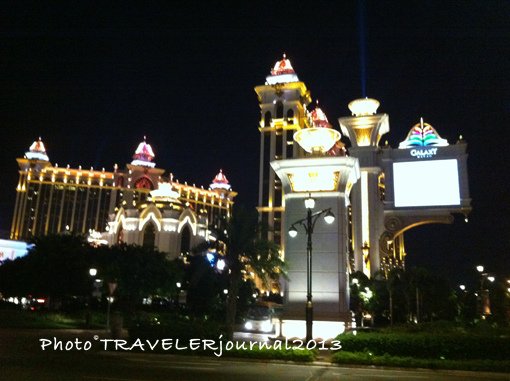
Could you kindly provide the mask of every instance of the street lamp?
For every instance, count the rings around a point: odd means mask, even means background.
[[[489,289],[485,287],[485,283],[487,279],[491,283],[495,281],[495,277],[490,275],[484,271],[484,266],[478,265],[476,268],[480,275],[480,293],[479,298],[480,314],[482,319],[485,319],[486,316],[491,314],[490,307],[490,302]]]
[[[307,297],[305,313],[306,313],[306,342],[310,342],[312,339],[313,313],[312,292],[312,237],[315,225],[319,216],[324,215],[324,219],[327,224],[333,224],[335,217],[330,208],[329,208],[313,213],[312,209],[315,207],[315,200],[310,196],[304,200],[305,206],[307,210],[307,216],[304,218],[293,223],[288,232],[291,238],[297,237],[298,232],[295,225],[302,225],[307,235]]]
[[[90,308],[91,308],[90,304],[92,303],[92,295],[89,294],[88,297],[88,301],[86,305],[86,313],[85,324],[87,328],[90,326],[91,314]],[[93,278],[97,275],[97,269],[95,268],[89,268],[89,272],[88,270],[89,275]],[[95,281],[94,284],[95,286]]]

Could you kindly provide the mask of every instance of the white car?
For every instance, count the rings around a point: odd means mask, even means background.
[[[244,322],[244,329],[245,331],[261,333],[271,333],[275,331],[274,316],[275,314],[273,309],[265,306],[258,306],[258,305],[250,308],[247,314],[247,316]]]

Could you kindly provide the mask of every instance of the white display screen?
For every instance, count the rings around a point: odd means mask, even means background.
[[[397,162],[393,163],[394,192],[395,198],[395,207],[445,206],[448,205],[460,205],[460,199],[458,167],[456,158],[446,160],[433,160],[409,162]]]

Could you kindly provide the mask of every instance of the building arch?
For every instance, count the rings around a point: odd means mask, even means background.
[[[272,112],[268,111],[264,114],[264,127],[269,127],[271,123],[271,113]]]
[[[277,101],[275,107],[276,113],[275,111],[276,117],[276,119],[280,119],[283,118],[284,110],[283,104],[281,101]]]
[[[440,215],[432,216],[434,215],[422,216],[408,216],[404,217],[390,216],[385,219],[385,227],[387,231],[391,234],[393,239],[396,237],[401,235],[407,231],[418,226],[429,224],[452,224],[455,218],[449,214],[447,215]]]
[[[155,225],[153,221],[149,221],[151,222],[146,223],[144,228],[142,232],[142,246],[144,247],[151,248],[155,248],[157,230]]]
[[[153,204],[151,204],[140,213],[139,224],[138,230],[141,231],[143,230],[145,225],[150,221],[151,221],[156,225],[157,231],[161,231],[162,228],[161,223],[162,215],[158,208]]]
[[[192,210],[188,208],[183,211],[180,216],[177,231],[179,233],[181,233],[185,225],[189,225],[191,229],[192,235],[195,236],[197,235],[197,219],[196,215]]]
[[[190,253],[191,251],[192,240],[192,236],[190,227],[187,223],[182,229],[180,236],[180,251],[181,255],[186,255]]]
[[[293,109],[289,109],[288,111],[287,109],[287,123],[289,124],[293,124],[294,115],[294,111]]]

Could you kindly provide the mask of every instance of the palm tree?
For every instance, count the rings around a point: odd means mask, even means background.
[[[228,338],[232,338],[237,312],[237,301],[241,284],[243,280],[243,270],[249,269],[261,280],[268,283],[278,279],[281,275],[285,276],[284,263],[279,254],[279,248],[274,242],[264,239],[264,230],[259,224],[256,212],[247,210],[242,207],[236,207],[223,232],[218,232],[217,242],[223,242],[225,246],[225,256],[229,277],[228,295],[226,309],[226,325]]]

